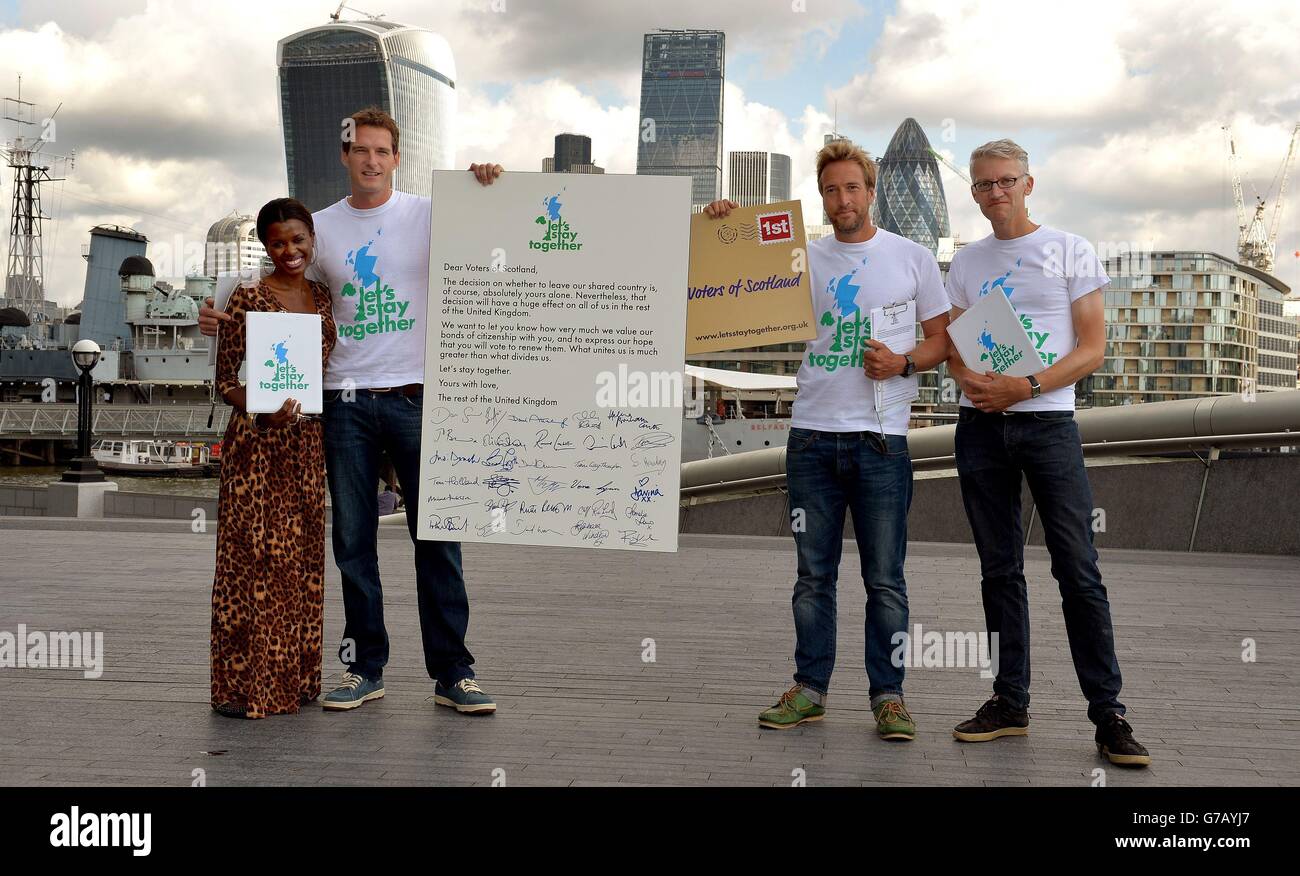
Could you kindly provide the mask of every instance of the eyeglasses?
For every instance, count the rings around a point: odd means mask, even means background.
[[[1028,173],[1017,176],[1000,177],[996,182],[997,186],[1002,189],[1009,189],[1013,187],[1023,178],[1028,176]],[[992,189],[995,181],[991,180],[981,180],[970,185],[972,190],[979,193],[986,193]]]

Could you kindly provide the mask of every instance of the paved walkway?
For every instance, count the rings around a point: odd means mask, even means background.
[[[874,737],[862,662],[864,609],[857,556],[847,545],[841,580],[839,661],[827,720],[791,732],[760,731],[754,716],[789,685],[793,643],[789,599],[794,563],[792,544],[779,538],[686,536],[677,555],[468,545],[464,556],[473,609],[470,637],[481,682],[499,701],[497,715],[472,719],[433,705],[422,664],[409,545],[402,530],[386,530],[380,545],[392,649],[385,699],[351,713],[329,714],[314,706],[297,715],[251,722],[222,719],[208,709],[208,625],[214,534],[192,534],[187,523],[0,518],[0,630],[102,630],[106,657],[102,678],[89,680],[75,670],[0,669],[0,784],[107,784],[188,785],[199,768],[210,786],[265,784],[492,784],[495,775],[510,785],[655,784],[789,785],[801,768],[808,784],[1089,785],[1102,765],[1109,785],[1300,785],[1300,566],[1294,558],[1109,551],[1101,559],[1113,606],[1130,719],[1155,760],[1149,771],[1126,771],[1098,760],[1069,658],[1058,599],[1043,551],[1030,549],[1034,665],[1031,736],[978,745],[956,743],[949,730],[983,701],[990,685],[972,669],[909,669],[907,700],[921,730],[914,744],[889,744]],[[913,544],[906,564],[914,624],[941,631],[981,630],[977,558],[967,545]],[[343,632],[338,577],[331,565],[326,586],[327,688],[339,673],[330,651]],[[1242,641],[1255,640],[1257,661],[1243,662]],[[653,639],[655,662],[643,662],[644,640]]]

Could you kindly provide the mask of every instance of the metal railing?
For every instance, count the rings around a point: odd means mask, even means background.
[[[92,438],[118,437],[129,438],[218,438],[224,434],[231,409],[223,404],[216,407],[211,426],[208,426],[209,404],[168,406],[152,405],[119,406],[105,405],[93,409]],[[0,438],[75,438],[77,433],[76,404],[9,403],[0,405]]]
[[[1213,459],[1223,448],[1300,446],[1300,389],[1257,393],[1250,401],[1235,395],[1080,410],[1076,414],[1085,457],[1146,454],[1205,450]],[[726,457],[683,463],[681,471],[681,494],[683,505],[777,492],[786,489],[786,449],[779,447],[733,454]],[[907,437],[914,470],[921,471],[955,468],[954,442],[956,425],[944,425],[912,429]]]

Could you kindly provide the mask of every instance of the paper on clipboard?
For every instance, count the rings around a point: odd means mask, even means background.
[[[948,333],[967,368],[979,373],[990,371],[1017,377],[1027,377],[1043,370],[1043,365],[1018,316],[1005,294],[988,293],[948,326]]]
[[[896,354],[910,353],[916,346],[916,318],[915,301],[909,301],[872,309],[870,313],[872,339],[878,340]],[[874,382],[875,406],[878,412],[899,404],[910,403],[919,397],[919,383],[915,375],[904,377],[900,375]]]

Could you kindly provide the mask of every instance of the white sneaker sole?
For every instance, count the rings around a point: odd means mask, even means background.
[[[385,693],[384,689],[379,689],[368,694],[356,700],[348,702],[333,702],[326,699],[322,701],[323,710],[329,710],[340,711],[353,709],[359,707],[365,702],[376,699],[383,698]]]

